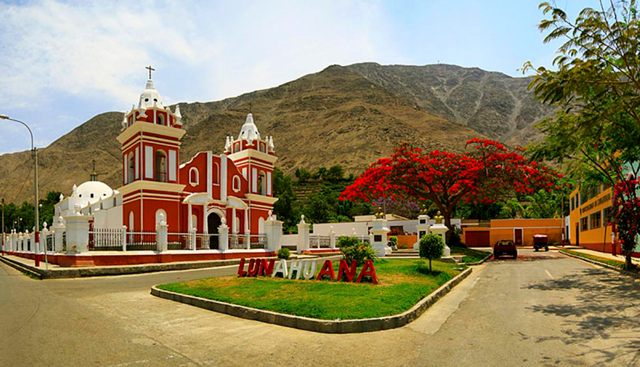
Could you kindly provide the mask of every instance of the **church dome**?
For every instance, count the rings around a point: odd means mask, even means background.
[[[107,198],[113,195],[114,190],[104,183],[99,181],[88,181],[75,188],[72,197],[78,198],[86,200],[92,204],[98,202],[99,200]]]
[[[260,134],[258,131],[257,127],[254,123],[253,117],[250,112],[247,116],[246,120],[242,127],[238,140],[246,140],[251,141],[260,139]]]
[[[153,107],[164,108],[161,97],[158,91],[155,89],[154,84],[152,79],[149,79],[146,84],[146,88],[145,89],[140,96],[138,108],[149,108]]]

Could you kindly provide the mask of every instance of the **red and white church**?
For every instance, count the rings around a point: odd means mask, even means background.
[[[124,115],[121,132],[117,139],[121,145],[123,186],[114,191],[94,178],[75,188],[71,196],[62,199],[56,207],[56,216],[65,216],[75,211],[93,217],[92,228],[121,228],[126,225],[128,232],[155,232],[157,223],[164,217],[170,233],[187,233],[193,231],[199,233],[216,234],[221,223],[228,224],[230,234],[264,234],[263,224],[270,214],[277,199],[273,195],[273,168],[277,159],[272,137],[261,137],[252,115],[248,114],[237,138],[227,136],[223,154],[215,154],[210,151],[200,152],[181,165],[180,153],[181,139],[186,132],[182,127],[182,117],[178,105],[174,111],[163,104],[162,97],[155,88],[153,81],[150,77],[137,105]]]

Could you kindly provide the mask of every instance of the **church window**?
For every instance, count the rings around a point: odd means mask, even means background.
[[[130,183],[134,181],[135,167],[134,157],[133,153],[130,153],[128,156],[128,182],[126,183]]]
[[[90,198],[94,198],[94,194],[92,192],[90,195]]]
[[[199,184],[199,172],[197,168],[193,167],[189,170],[189,181],[190,185],[195,187],[196,186]]]
[[[160,114],[158,114],[157,119],[157,123],[158,125],[162,125],[164,126],[165,124],[164,119],[164,115]]]
[[[167,182],[167,162],[166,153],[161,150],[157,150],[155,157],[155,181],[160,182]]]
[[[236,176],[233,177],[233,189],[235,192],[239,192],[241,188],[241,186],[240,177],[236,175]]]
[[[213,165],[212,180],[214,185],[218,185],[219,183],[219,178],[220,170],[219,165],[218,163],[214,163]]]
[[[258,193],[265,196],[267,195],[267,190],[266,179],[264,171],[260,171],[259,177],[258,180]]]

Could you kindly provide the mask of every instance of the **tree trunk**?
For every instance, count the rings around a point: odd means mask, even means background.
[[[432,261],[433,260],[429,259],[429,267],[431,273],[432,271]]]
[[[449,229],[446,233],[445,235],[446,241],[446,245],[448,246],[450,242],[450,238],[453,231],[453,229],[451,223],[451,217],[453,213],[451,212],[447,212],[443,214],[444,218],[444,225]]]
[[[633,251],[631,250],[627,250],[629,251],[625,251],[625,269],[628,270],[632,270],[634,266],[632,262],[632,256],[631,256]]]

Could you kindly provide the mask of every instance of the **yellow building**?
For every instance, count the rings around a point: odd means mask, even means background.
[[[533,246],[533,234],[546,234],[548,239],[548,244],[560,244],[562,240],[564,220],[560,218],[550,218],[548,219],[491,219],[489,226],[468,226],[462,225],[463,230],[462,239],[468,247],[492,247],[498,240],[513,240],[517,246]]]
[[[612,253],[612,226],[606,224],[611,222],[612,210],[612,187],[600,186],[593,189],[585,190],[574,190],[570,196],[569,237],[571,244],[594,250]],[[616,253],[620,254],[621,252],[619,244],[617,244]]]

